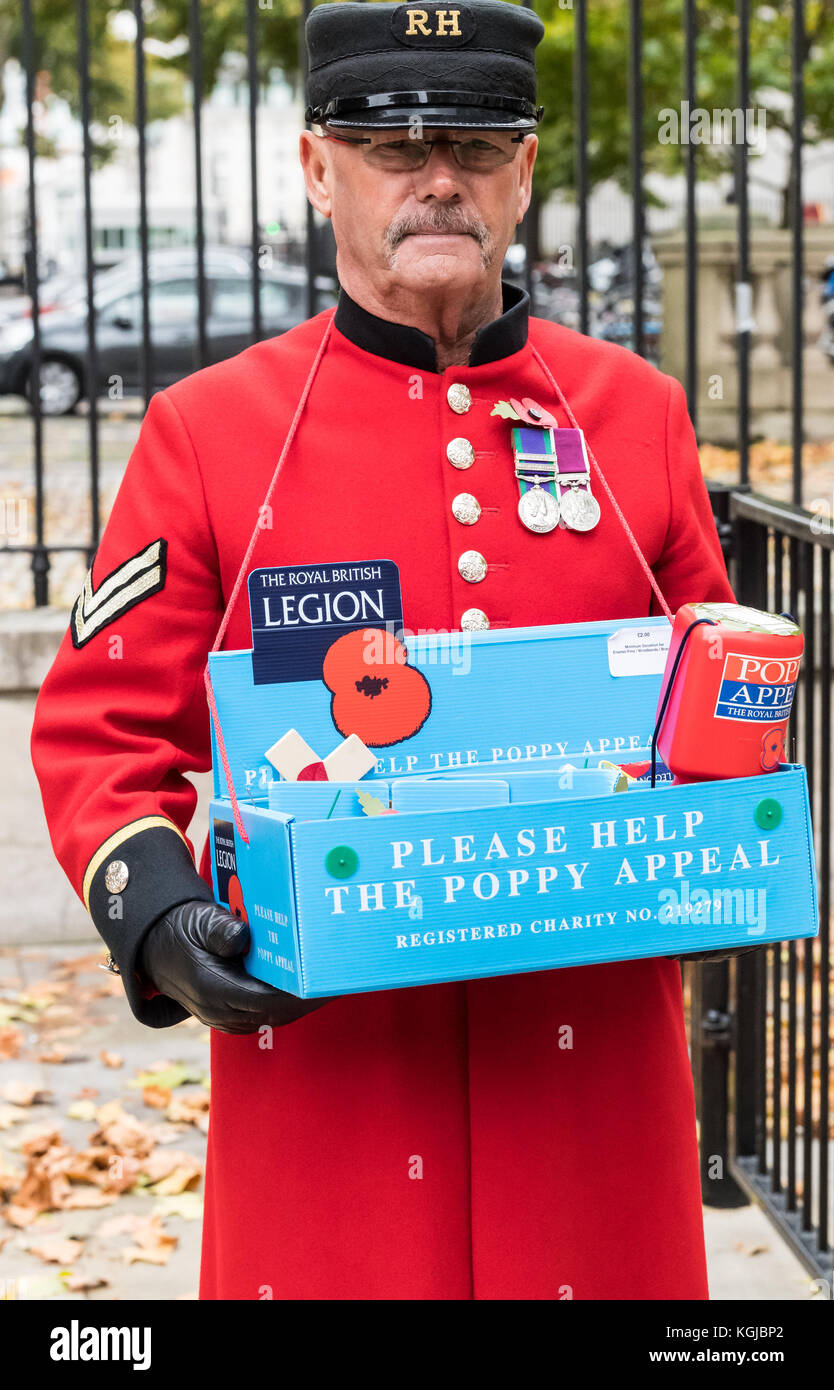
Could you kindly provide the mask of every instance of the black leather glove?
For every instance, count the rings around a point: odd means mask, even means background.
[[[161,993],[174,999],[208,1026],[229,1034],[255,1033],[263,1024],[279,1027],[299,1019],[329,1001],[325,998],[304,1000],[274,988],[246,974],[241,959],[250,945],[248,924],[212,902],[192,900],[172,908],[153,924],[142,941],[137,961],[141,976]]]
[[[755,943],[750,945],[681,955],[667,957],[679,962],[708,963],[719,962],[760,950],[769,943]]]

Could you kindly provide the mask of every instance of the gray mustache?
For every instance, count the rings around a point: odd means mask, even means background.
[[[407,236],[428,232],[441,232],[471,235],[482,249],[488,244],[490,237],[486,225],[478,219],[473,219],[462,216],[451,209],[447,211],[440,210],[431,217],[410,217],[400,219],[391,224],[386,235],[386,240],[391,250],[395,251]]]

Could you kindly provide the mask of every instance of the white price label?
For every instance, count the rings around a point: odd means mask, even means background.
[[[673,626],[665,621],[661,624],[648,624],[644,627],[618,629],[608,637],[608,657],[610,674],[614,677],[659,674],[663,674]]]

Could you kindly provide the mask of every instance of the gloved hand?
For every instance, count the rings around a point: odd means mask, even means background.
[[[328,999],[300,999],[248,976],[240,959],[249,948],[249,925],[212,902],[193,900],[174,907],[152,925],[143,939],[137,960],[141,976],[161,993],[172,998],[208,1026],[229,1034],[255,1033],[262,1025],[283,1026],[322,1006]]]
[[[667,958],[680,962],[709,963],[724,961],[759,950],[769,943],[755,943],[750,945],[679,955],[675,955]]]

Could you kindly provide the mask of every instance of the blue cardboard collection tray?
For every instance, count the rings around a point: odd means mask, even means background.
[[[303,679],[265,677],[252,651],[216,652],[209,659],[210,675],[247,845],[238,832],[215,740],[211,823],[213,888],[217,900],[246,916],[252,936],[245,966],[256,977],[301,997],[316,997],[814,936],[817,930],[817,888],[805,769],[788,763],[771,774],[677,786],[664,774],[655,784],[623,778],[605,764],[628,764],[637,775],[647,763],[670,625],[652,618],[404,638],[409,664],[423,673],[431,692],[430,712],[416,734],[375,750],[378,766],[358,784],[281,783],[264,754],[291,727],[322,757],[341,742],[327,688],[306,652]],[[384,807],[407,780],[397,813],[365,815],[357,793],[368,790]]]

